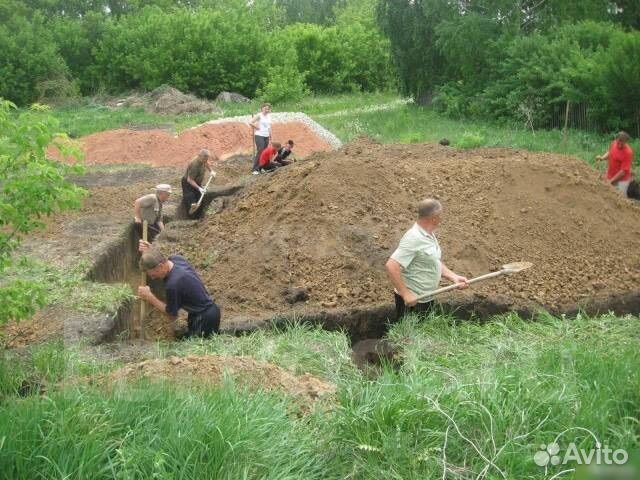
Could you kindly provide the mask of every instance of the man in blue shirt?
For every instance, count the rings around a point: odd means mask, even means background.
[[[151,279],[163,279],[165,286],[166,302],[161,301],[153,294],[148,286],[139,286],[137,295],[152,305],[158,310],[169,315],[173,318],[177,317],[178,311],[182,308],[188,312],[188,326],[189,336],[208,336],[219,331],[220,317],[220,310],[211,297],[202,281],[191,265],[183,257],[176,255],[166,257],[148,242],[140,240],[139,249],[142,254],[140,265]]]

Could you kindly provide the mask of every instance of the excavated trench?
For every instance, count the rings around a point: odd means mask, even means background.
[[[395,308],[391,303],[347,309],[320,310],[314,313],[279,314],[273,318],[250,318],[223,320],[222,332],[236,335],[275,325],[281,326],[293,321],[314,324],[331,331],[343,330],[352,341],[354,362],[365,370],[374,365],[387,362],[392,364],[396,363],[397,351],[384,337],[390,325],[395,319]],[[135,291],[140,281],[140,271],[138,267],[137,235],[132,224],[127,226],[119,238],[115,241],[100,255],[86,276],[88,280],[105,283],[128,283]],[[524,318],[531,318],[538,314],[537,310],[519,308],[508,302],[490,298],[462,301],[448,299],[441,302],[442,310],[460,319],[482,321],[495,315],[513,311]],[[592,315],[613,312],[618,315],[640,313],[640,295],[636,292],[593,298],[580,305],[561,310],[550,310],[551,314],[571,317],[580,312]],[[139,302],[128,301],[118,306],[109,332],[102,337],[104,341],[127,338],[128,329],[139,321]],[[205,197],[199,217],[203,216],[213,203],[219,212],[228,206],[244,185],[233,185],[211,190]],[[183,207],[178,207],[174,217],[165,218],[165,223],[173,223],[172,228],[198,228],[199,219],[188,219]],[[148,281],[152,289],[161,299],[164,293],[162,281]],[[168,332],[167,338],[175,338],[175,332]],[[170,244],[172,238],[165,238]]]

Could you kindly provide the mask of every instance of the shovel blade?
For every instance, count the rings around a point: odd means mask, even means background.
[[[524,261],[522,262],[515,262],[508,264],[502,266],[502,270],[506,273],[515,273],[531,268],[533,265],[533,263]]]

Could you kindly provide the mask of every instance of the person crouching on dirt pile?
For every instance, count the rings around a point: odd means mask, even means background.
[[[279,166],[279,167],[289,165],[292,161],[286,160],[292,152],[294,145],[293,140],[288,140],[286,144],[282,146],[278,149],[277,154],[273,162]]]
[[[626,197],[628,188],[632,180],[632,175],[633,151],[628,144],[630,137],[626,132],[620,131],[616,136],[607,153],[600,156],[596,156],[596,160],[608,160],[608,165],[606,175],[606,179],[610,184],[616,186]]]
[[[273,171],[279,167],[280,165],[274,162],[278,154],[279,149],[281,148],[281,144],[278,142],[272,142],[268,147],[263,150],[260,156],[259,161],[259,167],[261,171],[269,172]]]
[[[188,336],[208,336],[214,333],[218,333],[221,315],[220,310],[211,297],[202,281],[191,265],[182,256],[176,255],[166,257],[148,242],[140,240],[139,245],[139,250],[142,254],[140,266],[151,279],[160,279],[164,281],[166,296],[166,303],[157,298],[146,285],[138,287],[138,296],[158,310],[171,316],[174,320],[181,308],[188,312]]]
[[[207,170],[211,173],[211,167],[210,162],[217,158],[209,152],[209,150],[204,149],[199,152],[197,156],[190,161],[185,174],[181,181],[183,196],[183,202],[188,213],[191,205],[198,202],[200,196],[206,192],[204,185],[205,174]],[[198,212],[194,212],[191,216],[195,216]]]
[[[134,203],[134,219],[136,230],[139,236],[142,237],[142,221],[147,221],[148,227],[148,238],[150,242],[164,229],[164,226],[162,213],[163,205],[168,199],[173,190],[169,184],[160,184],[155,187],[156,193],[143,196],[137,199]]]
[[[417,299],[422,295],[438,288],[442,274],[461,288],[467,287],[467,278],[451,271],[441,260],[441,249],[433,232],[441,222],[442,204],[437,200],[429,198],[421,201],[417,208],[418,217],[412,228],[404,234],[398,246],[385,265],[387,273],[394,287],[394,291],[397,320],[409,313],[429,313],[434,308],[434,300],[430,298]]]

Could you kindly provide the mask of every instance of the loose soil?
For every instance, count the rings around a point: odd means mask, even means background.
[[[266,317],[286,312],[305,312],[392,302],[391,287],[382,267],[403,234],[413,223],[417,200],[436,195],[444,204],[444,220],[437,234],[443,249],[443,259],[453,270],[471,277],[497,269],[503,264],[523,260],[534,262],[534,267],[528,271],[452,293],[449,297],[472,300],[492,299],[519,309],[565,311],[588,299],[617,293],[637,292],[640,275],[640,242],[639,207],[599,180],[597,173],[579,160],[564,156],[500,149],[465,151],[437,145],[381,145],[362,139],[335,153],[318,155],[268,175],[263,175],[222,213],[206,217],[199,234],[180,237],[165,248],[185,255],[195,266],[224,310],[224,319]],[[309,292],[308,301],[290,306],[281,293],[288,287],[303,287]]]
[[[391,288],[384,271],[384,263],[405,231],[413,224],[416,201],[427,196],[437,196],[444,203],[444,220],[437,234],[442,246],[444,260],[452,269],[471,277],[499,268],[502,264],[523,260],[534,262],[533,269],[448,294],[442,300],[472,303],[495,302],[517,310],[548,309],[555,313],[568,312],[602,298],[604,304],[639,297],[640,264],[639,205],[621,197],[616,190],[602,183],[597,173],[581,161],[570,157],[504,149],[460,150],[438,145],[381,145],[362,139],[336,152],[317,154],[271,174],[246,178],[250,159],[240,156],[217,164],[216,186],[241,181],[246,187],[217,214],[212,207],[200,222],[187,228],[179,222],[168,223],[166,239],[158,244],[168,253],[180,253],[193,263],[223,311],[222,327],[251,323],[281,315],[313,314],[389,305],[392,301]],[[81,259],[93,260],[122,233],[132,217],[133,200],[161,181],[171,183],[176,190],[167,207],[168,213],[180,199],[179,179],[183,169],[162,167],[93,172],[78,181],[90,190],[84,206],[79,212],[69,212],[49,218],[47,228],[27,240],[24,251],[63,268]],[[46,331],[56,327],[55,312],[21,324],[21,336],[50,338]],[[145,325],[146,338],[173,338],[174,325],[152,315]],[[290,287],[305,288],[309,299],[292,305],[286,302],[283,291]]]
[[[215,103],[204,100],[190,94],[186,94],[174,88],[167,85],[163,85],[145,94],[134,94],[122,99],[114,99],[107,103],[109,106],[117,108],[123,107],[136,108],[141,108],[150,113],[169,115],[178,115],[188,113],[221,113],[220,109]]]
[[[84,152],[86,164],[142,164],[158,166],[185,166],[201,149],[206,148],[223,160],[236,155],[251,155],[254,150],[252,129],[247,124],[235,121],[221,123],[205,124],[182,132],[176,136],[163,129],[140,130],[136,129],[119,129],[91,134],[78,140]],[[332,147],[315,133],[306,125],[300,122],[273,123],[273,140],[283,143],[290,139],[294,139],[295,145],[294,151],[297,158],[304,158],[312,153],[331,151]],[[60,154],[53,149],[48,152],[52,157],[60,159]]]
[[[178,383],[219,385],[223,380],[225,374],[231,376],[241,385],[253,390],[281,391],[296,398],[304,404],[309,404],[318,400],[330,399],[336,390],[335,385],[308,374],[297,376],[274,364],[258,361],[250,357],[196,356],[177,357],[173,356],[166,359],[148,360],[124,367],[98,378],[97,383],[112,386],[119,383],[133,381],[144,378],[162,382],[168,381]]]

